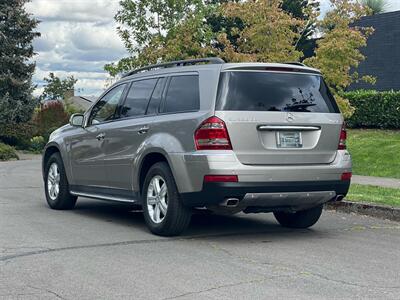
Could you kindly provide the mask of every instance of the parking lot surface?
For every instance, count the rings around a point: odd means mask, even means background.
[[[80,198],[74,211],[51,211],[45,202],[39,159],[0,163],[0,299],[311,299],[341,299],[345,298],[400,299],[400,224],[369,217],[325,211],[317,224],[309,230],[293,230],[280,227],[271,214],[237,215],[231,216],[195,215],[188,231],[179,237],[165,238],[151,235],[145,225],[141,213],[127,211],[126,207],[116,204]]]

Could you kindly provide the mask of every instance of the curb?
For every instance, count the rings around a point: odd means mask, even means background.
[[[331,202],[325,204],[325,209],[337,211],[347,213],[355,213],[363,215],[371,216],[373,217],[386,219],[394,221],[400,221],[400,208],[396,208],[388,206],[383,206],[371,204],[357,202],[347,201],[343,200],[345,201]]]

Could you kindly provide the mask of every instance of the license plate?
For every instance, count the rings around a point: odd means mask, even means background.
[[[285,131],[283,132],[277,132],[277,147],[280,148],[301,148],[302,146],[302,141],[301,132],[293,132]]]

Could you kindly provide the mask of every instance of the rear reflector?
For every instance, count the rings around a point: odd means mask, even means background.
[[[352,173],[350,172],[346,172],[341,175],[341,180],[344,181],[350,180],[352,176]]]
[[[236,175],[205,175],[204,178],[204,182],[238,182],[238,176]]]
[[[230,140],[226,126],[223,120],[222,120],[217,117],[213,116],[205,120],[199,127],[195,132],[194,137],[196,148],[198,150],[232,150],[232,148]]]
[[[345,150],[347,148],[346,143],[347,137],[347,133],[346,128],[344,122],[343,124],[340,133],[339,141],[338,150]]]

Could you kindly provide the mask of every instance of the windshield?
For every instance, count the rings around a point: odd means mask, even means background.
[[[339,110],[333,98],[321,76],[313,74],[284,73],[251,71],[234,71],[222,73],[219,88],[216,106],[216,110],[257,111],[305,112],[332,113],[339,113]]]

